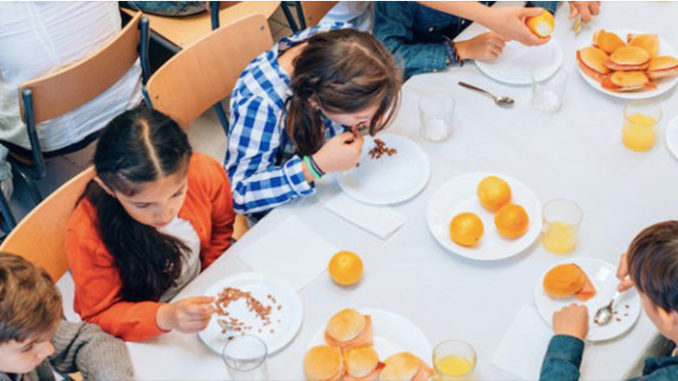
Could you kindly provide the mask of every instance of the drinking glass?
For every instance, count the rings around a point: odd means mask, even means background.
[[[225,344],[222,355],[224,361],[227,367],[229,375],[232,380],[268,380],[268,374],[266,362],[267,356],[267,348],[265,342],[261,339],[252,335],[235,336]]]
[[[433,93],[428,95],[422,96],[419,102],[419,106],[422,134],[425,139],[434,142],[440,142],[446,140],[451,132],[455,103],[454,99],[449,95],[442,93]]]
[[[438,381],[461,380],[471,380],[473,371],[475,367],[477,359],[474,348],[469,344],[465,342],[457,340],[448,340],[437,345],[434,350],[432,360],[435,373],[434,380]]]
[[[624,108],[624,121],[622,133],[622,143],[627,148],[636,151],[645,151],[649,150],[653,147],[656,137],[656,125],[660,122],[662,115],[661,110],[654,102],[647,100],[637,101],[628,103]]]
[[[577,233],[583,217],[583,213],[580,207],[573,201],[565,199],[554,199],[546,203],[543,208],[543,225],[540,239],[543,246],[552,253],[561,254],[565,254],[571,252],[576,247],[577,241]]]
[[[562,106],[568,78],[568,73],[566,69],[561,68],[548,77],[543,79],[543,70],[534,70],[532,74],[532,107],[543,113],[552,114],[558,112]]]

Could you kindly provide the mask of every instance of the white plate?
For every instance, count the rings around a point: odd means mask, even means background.
[[[656,90],[633,92],[615,92],[604,89],[599,83],[584,73],[577,63],[578,70],[584,80],[590,85],[601,92],[622,99],[645,99],[657,96],[664,93],[674,87],[678,81],[678,76],[658,81],[654,81],[657,86]],[[664,39],[660,35],[659,39],[660,43],[660,48],[659,55],[668,55],[678,57],[676,50]],[[611,32],[616,34],[625,41],[627,34],[632,33],[634,34],[649,33],[640,31],[624,29],[606,29],[606,32]],[[592,41],[593,31],[588,38],[583,40],[585,42],[578,48],[581,49],[592,45]],[[576,51],[574,58],[576,61]]]
[[[357,309],[360,313],[371,316],[373,331],[373,347],[378,354],[381,361],[393,354],[405,351],[409,352],[417,356],[429,365],[431,361],[433,349],[429,341],[421,330],[413,323],[400,315],[387,311],[375,309]],[[326,327],[326,323],[317,329],[307,347],[307,351],[314,346],[326,344],[324,338],[324,334]],[[328,316],[325,322],[331,318]]]
[[[678,161],[678,116],[669,122],[667,126],[665,131],[665,135],[666,143],[670,151]]]
[[[506,258],[520,253],[531,245],[540,234],[542,223],[541,203],[535,193],[521,182],[509,176],[501,174],[481,172],[475,172],[462,175],[450,179],[439,188],[430,199],[427,209],[427,221],[429,229],[432,234],[440,244],[450,251],[461,256],[476,260],[496,260]],[[512,202],[521,205],[529,216],[529,225],[528,230],[522,237],[512,240],[501,237],[497,231],[494,222],[494,213],[483,208],[477,196],[477,187],[481,180],[488,176],[496,176],[504,180],[510,185],[512,193]],[[461,246],[451,240],[449,234],[449,224],[453,217],[462,212],[472,212],[479,216],[483,222],[484,232],[480,242],[472,248]]]
[[[207,290],[204,295],[216,297],[225,287],[231,287],[250,292],[252,296],[265,305],[273,304],[267,295],[271,295],[276,300],[276,304],[281,306],[280,311],[276,307],[272,308],[270,318],[271,324],[263,327],[263,322],[257,317],[255,313],[248,310],[244,298],[230,303],[227,309],[229,315],[236,318],[253,327],[245,333],[260,337],[266,344],[269,354],[273,354],[287,345],[295,336],[301,325],[303,314],[303,306],[300,296],[293,287],[286,283],[258,273],[251,272],[239,274],[222,279]],[[214,316],[205,330],[201,331],[198,335],[207,346],[220,355],[228,337],[231,332],[223,333]]]
[[[560,67],[563,61],[563,53],[559,43],[553,36],[550,41],[545,44],[531,47],[523,45],[517,42],[513,41],[507,43],[501,55],[495,61],[475,61],[480,71],[489,77],[497,81],[513,85],[530,85],[532,82],[532,73],[538,69],[537,76],[538,80],[546,79],[555,73]]]
[[[361,202],[378,205],[395,204],[409,199],[417,195],[426,185],[429,179],[431,170],[429,158],[420,146],[411,140],[402,136],[385,133],[375,137],[385,142],[387,147],[397,149],[397,153],[391,156],[384,155],[379,159],[371,159],[368,152],[374,147],[374,138],[367,136],[364,143],[359,168],[338,175],[338,182],[343,191],[351,197]]]
[[[543,289],[543,278],[552,267],[548,268],[540,278],[534,293],[536,306],[542,317],[550,327],[552,323],[552,317],[553,313],[574,302],[584,304],[588,307],[589,315],[589,332],[586,340],[593,341],[609,340],[622,334],[631,328],[635,323],[639,315],[641,307],[641,302],[637,292],[633,289],[625,292],[617,299],[614,309],[619,311],[607,325],[599,326],[593,322],[595,312],[600,308],[608,304],[615,292],[619,281],[616,277],[616,266],[599,259],[583,257],[585,258],[572,258],[561,263],[575,263],[586,273],[596,289],[596,295],[585,303],[575,298],[555,299],[548,296]],[[617,321],[618,317],[622,321]]]

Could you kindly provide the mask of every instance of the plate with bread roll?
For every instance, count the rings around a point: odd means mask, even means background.
[[[650,32],[622,29],[600,29],[592,34],[576,53],[576,57],[580,74],[587,83],[602,92],[618,98],[629,99],[645,99],[662,94],[674,87],[678,81],[678,52],[662,37]]]
[[[397,314],[377,309],[357,309],[347,308],[336,313],[314,335],[304,356],[302,366],[305,380],[334,380],[357,381],[380,380],[402,380],[421,381],[430,380],[434,373],[428,362],[432,357],[432,346],[421,330],[409,320]]]
[[[588,341],[602,341],[612,339],[628,331],[635,323],[640,313],[641,305],[641,300],[635,289],[630,289],[619,296],[613,306],[613,318],[605,325],[595,321],[594,316],[598,309],[607,305],[615,294],[619,281],[616,276],[616,267],[610,263],[596,258],[581,257],[562,262],[547,269],[538,282],[534,294],[536,306],[544,320],[551,326],[553,313],[573,303],[584,304],[588,307],[589,323]]]

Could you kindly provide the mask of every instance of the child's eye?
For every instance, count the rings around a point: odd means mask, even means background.
[[[32,350],[34,346],[33,344],[30,344],[26,346],[21,349],[21,352],[24,353],[28,352]]]
[[[145,203],[143,204],[134,204],[135,207],[139,209],[142,209],[147,208],[150,204]]]

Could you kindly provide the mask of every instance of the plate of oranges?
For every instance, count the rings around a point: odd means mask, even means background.
[[[540,201],[534,192],[518,180],[506,175],[484,172],[475,172],[454,177],[442,185],[430,199],[427,209],[427,221],[430,232],[443,247],[458,255],[472,259],[485,261],[502,259],[516,255],[528,248],[538,237],[542,226]]]

